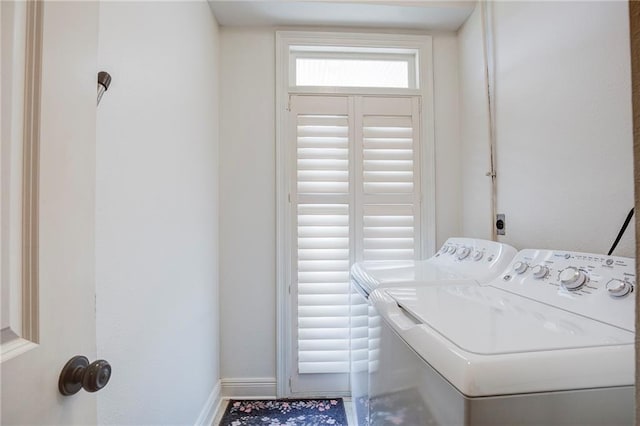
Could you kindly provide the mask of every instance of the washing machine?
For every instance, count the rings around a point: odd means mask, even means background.
[[[514,257],[508,268],[485,286],[462,284],[427,286],[414,285],[376,290],[370,294],[370,300],[383,320],[380,341],[379,374],[370,375],[370,425],[632,425],[634,412],[634,365],[635,267],[633,259],[592,254],[549,250],[523,250]]]
[[[351,277],[352,287],[350,315],[351,359],[351,393],[356,413],[358,425],[367,425],[369,416],[369,375],[378,373],[378,358],[381,320],[368,301],[370,292],[378,288],[396,286],[418,282],[422,285],[433,283],[485,283],[498,274],[507,266],[517,251],[509,245],[486,240],[467,238],[449,238],[437,253],[429,259],[418,261],[367,261],[354,264],[351,269]]]

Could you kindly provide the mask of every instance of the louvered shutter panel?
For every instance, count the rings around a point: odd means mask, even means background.
[[[420,206],[419,189],[419,106],[417,97],[291,96],[291,114],[290,139],[295,142],[291,197],[293,225],[292,232],[292,291],[297,304],[297,327],[293,337],[297,347],[298,374],[341,374],[349,372],[350,349],[357,350],[366,348],[366,343],[356,339],[350,348],[349,310],[350,294],[349,269],[354,260],[379,260],[414,259],[418,255]],[[362,321],[366,320],[366,310],[361,313]]]
[[[349,160],[351,132],[348,97],[295,97],[293,108],[296,118],[296,158],[295,215],[297,224],[295,236],[296,256],[294,276],[296,283],[298,307],[298,373],[347,373],[349,369],[349,269],[351,262],[351,212]]]
[[[361,114],[356,115],[357,129],[355,141],[358,153],[356,163],[358,169],[356,191],[358,234],[357,260],[408,260],[415,259],[419,253],[420,213],[419,124],[419,102],[417,98],[381,98],[363,97],[360,102]]]

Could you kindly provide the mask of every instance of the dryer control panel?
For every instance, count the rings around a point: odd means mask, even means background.
[[[517,252],[513,247],[506,244],[487,240],[468,238],[449,238],[441,248],[433,257],[428,260],[431,264],[436,265],[454,270],[459,274],[463,274],[476,279],[481,282],[489,280],[498,274],[506,267],[516,254]]]
[[[492,281],[490,285],[564,310],[631,331],[634,331],[635,311],[635,294],[636,280],[634,259],[621,257],[576,252],[549,250],[535,250],[527,249],[519,252],[502,275]]]
[[[366,261],[355,263],[351,268],[351,279],[367,294],[379,287],[411,282],[432,284],[456,280],[473,280],[481,284],[486,284],[501,273],[508,265],[517,252],[515,248],[506,244],[487,240],[468,238],[449,238],[438,252],[430,258],[424,260]]]

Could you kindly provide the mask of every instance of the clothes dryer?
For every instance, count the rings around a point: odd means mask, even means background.
[[[381,320],[368,302],[369,294],[377,288],[400,286],[409,282],[424,285],[447,283],[475,283],[484,284],[504,270],[517,251],[509,245],[486,240],[466,238],[449,238],[435,255],[428,259],[419,261],[367,261],[354,264],[351,269],[352,292],[351,297],[351,392],[354,403],[358,425],[367,425],[369,416],[369,374],[377,371]]]

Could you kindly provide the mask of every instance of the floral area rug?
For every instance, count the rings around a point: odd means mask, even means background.
[[[230,400],[219,426],[322,426],[326,425],[339,426],[347,426],[347,419],[342,398],[330,399],[262,400]]]

